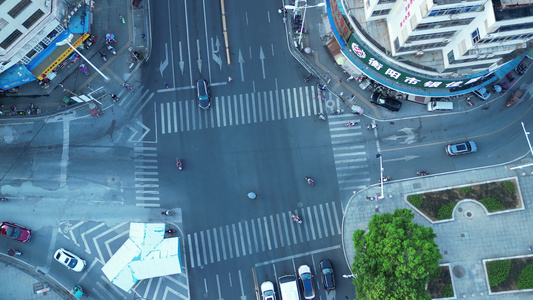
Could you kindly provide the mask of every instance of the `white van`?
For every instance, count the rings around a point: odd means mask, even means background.
[[[427,104],[427,108],[428,112],[437,111],[449,111],[453,110],[453,102],[433,101],[428,103]]]
[[[279,287],[282,300],[301,300],[298,288],[298,285],[296,277],[292,275],[285,275],[278,278]]]

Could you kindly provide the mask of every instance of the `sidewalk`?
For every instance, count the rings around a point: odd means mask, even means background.
[[[121,84],[126,81],[132,85],[135,78],[140,77],[138,70],[142,63],[137,63],[132,66],[130,61],[132,51],[139,51],[147,60],[151,50],[151,32],[149,10],[150,4],[148,0],[144,0],[144,5],[138,8],[131,7],[131,2],[126,0],[112,1],[108,0],[97,3],[93,11],[94,15],[91,33],[98,36],[97,43],[81,53],[86,56],[111,79],[107,82],[95,71],[89,68],[90,76],[85,76],[74,66],[66,67],[60,71],[55,79],[50,82],[50,87],[45,90],[35,81],[22,86],[16,97],[11,96],[0,98],[0,104],[4,105],[0,110],[4,112],[0,117],[0,121],[9,122],[31,121],[42,118],[55,113],[64,113],[77,109],[86,109],[88,115],[90,111],[86,103],[72,105],[63,107],[63,97],[72,95],[66,90],[87,93],[102,86],[102,93],[113,93],[118,94],[124,89]],[[50,300],[63,299],[75,299],[69,292],[70,287],[64,287],[46,274],[36,272],[34,267],[25,263],[24,256],[14,258],[0,253],[0,286],[1,294],[0,299],[46,299]],[[10,107],[15,104],[19,110],[28,107],[31,103],[40,108],[42,112],[37,115],[15,116],[9,116]],[[105,48],[105,36],[106,32],[113,32],[118,41],[114,46],[118,54],[114,56]],[[100,51],[107,54],[108,61],[104,63],[99,55]],[[122,24],[118,17],[120,13],[126,20],[126,24]],[[112,103],[111,97],[105,97],[103,101]],[[128,36],[131,28],[132,36]],[[62,84],[64,88],[58,85]]]
[[[12,257],[10,257],[4,254],[0,254],[0,260],[3,264],[0,264],[0,281],[1,299],[26,299],[30,300],[41,299],[49,300],[70,299],[69,293],[58,285],[50,278],[41,275],[34,271],[32,267]],[[55,292],[59,290],[59,294]]]
[[[63,101],[64,97],[69,97],[73,94],[87,94],[101,87],[104,87],[92,96],[98,99],[102,96],[111,93],[117,94],[124,89],[122,83],[140,76],[135,72],[143,62],[132,63],[132,51],[138,51],[146,59],[150,56],[151,46],[150,22],[148,13],[149,7],[149,1],[145,0],[145,4],[139,8],[132,7],[128,0],[97,2],[93,10],[93,22],[90,27],[91,33],[97,37],[97,42],[88,49],[79,51],[104,73],[110,80],[106,81],[98,72],[88,65],[89,76],[83,75],[77,68],[81,60],[73,64],[68,64],[58,72],[56,77],[49,82],[49,88],[44,89],[35,81],[19,86],[19,92],[15,94],[9,94],[5,97],[0,97],[1,110],[0,120],[7,121],[23,120],[27,121],[54,113],[61,113],[87,105],[86,103],[76,104],[65,106]],[[32,103],[42,111],[39,115],[9,116],[11,106],[16,105],[18,110],[22,110],[28,107]],[[107,48],[105,37],[107,33],[113,33],[118,42],[111,45],[116,49],[117,54],[113,55]],[[100,52],[107,54],[107,62],[104,62],[100,56]],[[124,25],[119,18],[119,14],[124,17],[126,21]],[[110,97],[104,97],[103,101],[112,102]],[[130,27],[132,33],[130,37]]]
[[[289,34],[289,49],[293,55],[306,69],[317,77],[311,80],[306,84],[314,85],[318,83],[327,85],[327,89],[339,99],[343,99],[345,105],[344,109],[348,111],[352,104],[358,105],[364,108],[364,115],[372,119],[380,120],[393,121],[397,119],[414,118],[425,116],[463,113],[467,111],[483,109],[490,109],[491,103],[503,106],[510,95],[510,91],[501,95],[493,92],[488,101],[482,101],[471,93],[452,100],[454,104],[453,112],[438,112],[428,113],[426,105],[406,100],[402,100],[403,105],[400,111],[392,113],[385,109],[373,104],[369,101],[372,91],[368,88],[362,91],[357,80],[347,81],[351,75],[338,65],[329,51],[326,42],[332,37],[330,26],[324,9],[313,8],[306,11],[306,20],[304,26],[310,33],[303,34],[302,45],[299,50],[293,43],[298,40],[299,34],[294,33],[292,21],[292,10],[288,11],[286,27]],[[520,84],[525,82],[524,78],[529,78],[533,68],[529,68],[527,73],[517,78],[515,83],[510,84],[510,90],[516,89]],[[466,101],[467,96],[476,106],[469,106]],[[308,54],[303,49],[308,47],[314,51]],[[304,73],[301,78],[302,82],[308,74]]]
[[[380,193],[379,184],[354,194],[345,194],[345,199],[351,197],[345,210],[343,226],[343,245],[347,263],[351,266],[355,252],[352,239],[353,232],[358,229],[365,230],[373,214],[391,213],[396,209],[403,208],[412,209],[406,200],[408,195],[461,186],[479,184],[509,178],[517,178],[524,206],[523,210],[506,213],[486,215],[484,208],[476,202],[465,202],[455,208],[453,221],[433,224],[413,210],[415,214],[414,222],[433,229],[437,236],[436,241],[443,256],[441,264],[449,263],[456,298],[506,299],[532,299],[533,292],[526,292],[498,295],[489,295],[489,288],[486,282],[482,259],[517,256],[533,256],[527,247],[532,244],[533,228],[530,224],[533,217],[533,210],[529,209],[533,202],[533,179],[522,174],[523,170],[509,170],[517,164],[511,166],[497,166],[433,176],[433,175],[389,182],[384,185],[385,198],[376,202],[366,199]],[[523,160],[519,165],[526,164]]]

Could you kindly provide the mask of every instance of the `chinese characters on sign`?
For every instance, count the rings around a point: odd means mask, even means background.
[[[381,61],[368,52],[356,42],[355,38],[352,36],[349,41],[349,45],[351,50],[359,59],[380,74],[386,77],[393,79],[399,83],[405,84],[411,86],[421,88],[443,89],[445,88],[449,89],[471,84],[485,77],[487,75],[480,76],[466,80],[448,80],[436,81],[433,79],[406,73],[386,64],[387,63]]]
[[[403,0],[403,1],[405,4],[403,11],[404,14],[400,22],[400,28],[404,27],[403,26],[411,16],[411,11],[410,11],[412,3],[416,0]]]

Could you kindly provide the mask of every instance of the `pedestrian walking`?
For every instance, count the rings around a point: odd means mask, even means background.
[[[342,83],[342,78],[339,78],[339,83]]]
[[[231,76],[228,76],[228,82],[232,82],[233,80]]]
[[[167,88],[168,90],[169,87],[167,82],[164,83],[165,88]]]

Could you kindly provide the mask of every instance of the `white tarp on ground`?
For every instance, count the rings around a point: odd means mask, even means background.
[[[102,268],[104,275],[115,285],[127,292],[131,289],[138,280],[181,273],[180,252],[179,237],[165,239],[165,223],[130,223],[130,235],[128,239]]]

